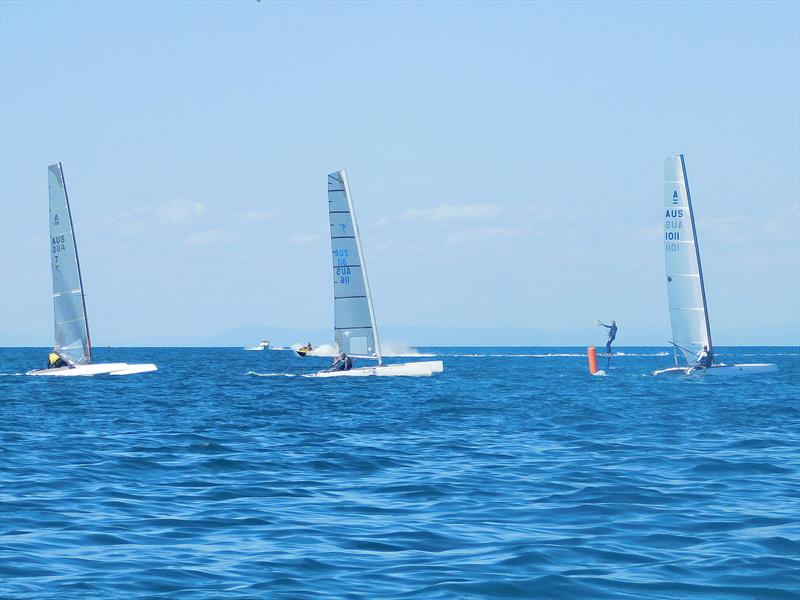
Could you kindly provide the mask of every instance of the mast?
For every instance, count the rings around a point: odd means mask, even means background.
[[[61,162],[58,163],[59,176],[64,192],[68,214],[72,238],[76,261],[79,285],[80,285],[82,307],[84,316],[85,330],[87,338],[87,347],[89,363],[92,363],[92,347],[90,338],[84,290],[78,254],[77,245],[69,200]]]
[[[696,229],[694,213],[685,165],[684,154],[679,155],[681,165],[683,181],[685,186],[690,219],[697,261],[703,307],[705,318],[706,333],[708,341],[708,350],[713,352],[713,347],[712,342],[704,281],[702,266]]]
[[[360,260],[361,269],[363,274],[368,306],[375,344],[375,350],[379,366],[382,364],[382,356],[380,346],[378,331],[375,318],[371,291],[365,261],[364,254],[361,243],[360,232],[358,226],[358,222],[355,213],[346,170],[342,168],[341,173],[349,210],[351,214],[355,240]]]

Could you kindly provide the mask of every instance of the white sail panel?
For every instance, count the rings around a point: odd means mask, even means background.
[[[50,236],[54,313],[54,349],[71,361],[77,364],[91,364],[91,349],[79,263],[68,199],[61,164],[48,166]]]
[[[694,220],[683,155],[676,155],[665,160],[664,177],[664,243],[667,290],[673,341],[689,364],[694,364],[698,354],[704,346],[712,349],[699,252],[695,235]]]
[[[334,319],[335,341],[340,351],[355,355],[377,356],[380,361],[380,350],[372,307],[371,295],[356,221],[345,171],[339,171],[328,175],[328,194],[332,255],[334,295]]]

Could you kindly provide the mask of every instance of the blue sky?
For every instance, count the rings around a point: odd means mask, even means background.
[[[594,319],[617,319],[620,344],[663,344],[670,336],[663,275],[661,195],[663,158],[678,151],[686,154],[715,340],[718,344],[800,344],[800,33],[799,3],[527,3],[0,2],[0,344],[47,346],[53,338],[47,226],[47,164],[63,162],[79,245],[93,341],[101,345],[244,343],[269,335],[283,342],[332,339],[332,293],[325,175],[342,167],[348,170],[383,337],[412,344],[590,344],[604,341]]]

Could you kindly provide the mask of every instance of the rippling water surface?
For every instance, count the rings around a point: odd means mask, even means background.
[[[34,378],[17,374],[45,362],[45,349],[0,349],[2,454],[0,592],[4,597],[259,597],[282,598],[798,598],[800,594],[800,464],[800,348],[737,348],[718,351],[725,362],[777,362],[780,373],[724,381],[652,378],[648,373],[673,362],[663,349],[623,348],[606,378],[589,377],[580,348],[427,348],[445,361],[445,372],[431,378],[310,379],[283,375],[312,371],[328,362],[280,351],[247,352],[241,349],[96,349],[96,361],[157,362],[158,373],[126,377]]]

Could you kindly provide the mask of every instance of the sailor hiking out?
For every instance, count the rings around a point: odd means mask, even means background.
[[[48,356],[48,363],[47,368],[50,369],[65,367],[71,367],[70,363],[56,351],[51,351]]]

